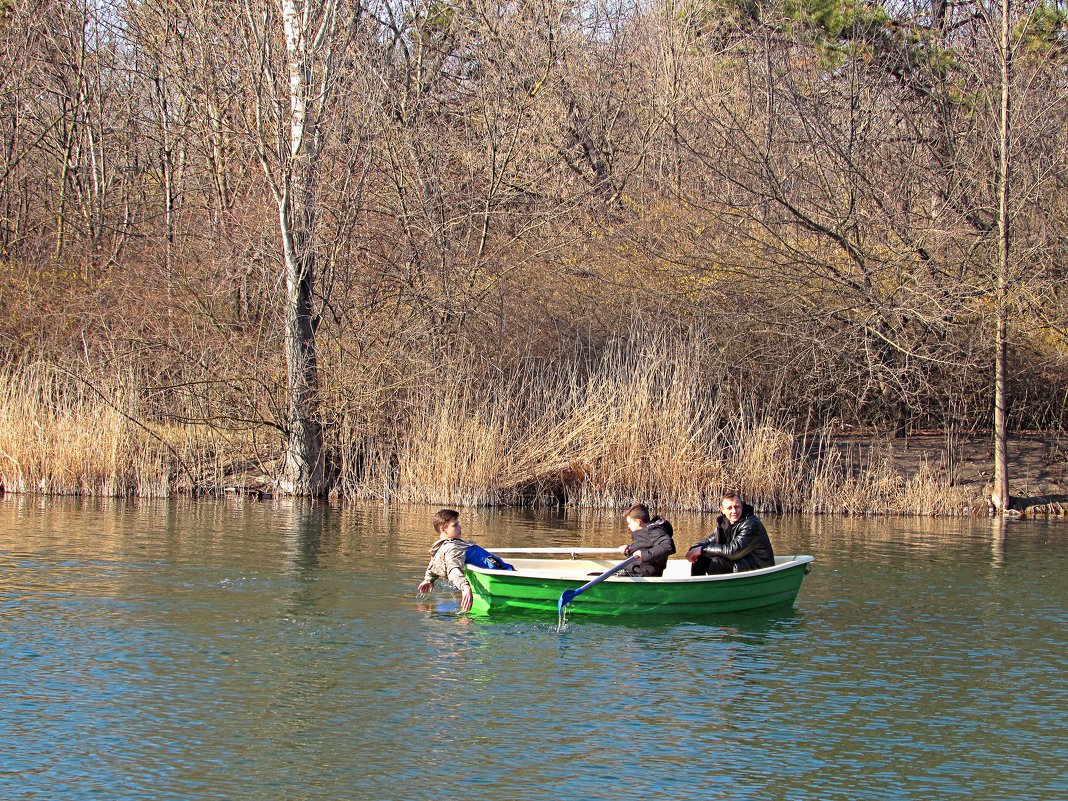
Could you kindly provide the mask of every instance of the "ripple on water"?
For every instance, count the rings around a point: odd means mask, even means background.
[[[35,529],[0,501],[0,796],[6,800],[104,797],[117,801],[296,798],[312,801],[416,801],[456,794],[492,801],[648,796],[660,799],[912,800],[959,797],[1045,801],[1068,798],[1063,772],[1068,753],[1062,730],[1066,712],[1068,563],[1041,538],[1019,528],[1001,552],[973,530],[922,532],[923,520],[889,536],[860,521],[788,534],[818,558],[794,609],[701,622],[572,620],[558,632],[555,617],[480,620],[457,615],[455,596],[443,588],[423,602],[414,596],[428,547],[425,510],[286,520],[284,509],[167,514],[125,511],[116,535],[85,509],[76,518],[94,532],[68,538]],[[473,517],[503,543],[510,532],[522,543],[613,541],[618,519],[597,530],[582,517],[562,525],[515,515],[502,525],[489,514]],[[1025,569],[1041,554],[1049,569]]]

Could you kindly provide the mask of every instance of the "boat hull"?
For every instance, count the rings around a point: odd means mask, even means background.
[[[655,578],[612,576],[579,596],[568,607],[569,614],[614,615],[664,615],[687,617],[734,612],[793,604],[812,556],[778,556],[775,567],[718,576],[690,577],[688,563],[683,560],[670,560],[664,576]],[[507,610],[532,610],[556,612],[561,592],[579,587],[590,580],[590,573],[602,572],[616,563],[611,560],[510,559],[516,571],[499,571],[467,566],[466,574],[473,591],[473,613],[486,613]]]

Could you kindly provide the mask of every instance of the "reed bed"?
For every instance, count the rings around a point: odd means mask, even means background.
[[[378,447],[362,468],[373,481],[346,481],[353,495],[416,503],[467,505],[562,504],[593,508],[623,508],[640,499],[661,508],[708,510],[717,508],[723,491],[736,488],[762,510],[854,514],[962,514],[969,508],[966,490],[952,485],[947,472],[928,465],[917,476],[905,477],[883,451],[855,461],[832,447],[828,433],[815,435],[816,447],[807,446],[791,422],[761,412],[751,398],[738,400],[721,365],[721,354],[707,352],[699,335],[679,339],[638,329],[605,350],[598,362],[530,363],[490,386],[462,376],[417,398],[412,415],[405,420],[395,449]]]
[[[593,359],[527,360],[506,374],[478,370],[462,360],[427,372],[448,377],[443,383],[423,382],[401,394],[373,398],[378,415],[350,412],[329,417],[325,431],[336,497],[406,503],[464,505],[566,505],[620,509],[640,499],[660,509],[716,510],[724,490],[736,489],[761,510],[846,514],[963,514],[977,501],[953,482],[949,456],[908,475],[897,468],[891,443],[854,452],[834,446],[828,430],[799,435],[794,421],[774,416],[732,385],[720,352],[710,352],[700,334],[675,336],[637,328]],[[39,363],[0,369],[0,481],[6,492],[150,497],[227,491],[269,491],[282,451],[268,426],[231,433],[225,426],[174,422],[196,419],[176,396],[148,405],[146,388],[133,367],[93,379]]]
[[[872,447],[835,449],[825,444],[807,482],[808,497],[800,509],[811,512],[856,515],[872,514],[967,515],[975,508],[978,501],[967,488],[954,483],[949,461],[944,451],[938,464],[934,465],[924,456],[918,469],[909,474],[898,467],[892,442],[876,440]]]
[[[177,492],[196,492],[213,485],[219,486],[225,470],[214,433],[152,420],[143,407],[141,384],[133,371],[122,372],[100,381],[36,362],[19,368],[10,365],[0,370],[0,484],[5,491],[51,495],[166,497]]]

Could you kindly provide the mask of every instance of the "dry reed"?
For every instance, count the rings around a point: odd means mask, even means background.
[[[218,463],[212,465],[207,457],[214,451],[193,427],[152,422],[140,406],[140,385],[132,371],[120,372],[101,382],[36,362],[20,368],[8,366],[0,370],[0,481],[5,491],[54,495],[166,497],[179,490],[197,491],[223,475]]]
[[[731,403],[719,353],[708,353],[698,335],[675,339],[663,334],[635,328],[628,338],[609,347],[592,367],[579,360],[545,365],[529,364],[488,388],[459,369],[444,372],[457,376],[419,398],[395,449],[381,449],[363,467],[374,482],[347,482],[357,496],[385,497],[404,502],[473,505],[563,503],[584,507],[622,508],[639,499],[663,508],[715,510],[725,489],[738,489],[762,510],[851,513],[962,513],[967,509],[963,490],[952,486],[945,473],[929,468],[908,480],[894,469],[893,460],[878,451],[858,464],[847,463],[822,435],[815,450],[803,447],[789,422],[770,418],[750,402]]]
[[[770,416],[732,387],[720,353],[709,351],[700,335],[674,336],[636,326],[627,337],[607,347],[598,360],[527,361],[509,374],[490,379],[462,362],[429,372],[449,378],[409,389],[403,398],[379,397],[374,402],[393,414],[378,414],[373,425],[358,413],[337,414],[325,430],[338,497],[383,499],[391,502],[469,505],[554,504],[620,509],[639,499],[663,509],[715,510],[725,489],[738,489],[761,510],[849,514],[961,514],[970,507],[965,491],[951,480],[950,458],[907,477],[896,468],[890,443],[861,452],[834,448],[827,432],[798,437],[791,422]],[[268,486],[281,449],[266,427],[238,435],[207,425],[166,423],[166,419],[194,419],[175,396],[166,400],[172,408],[146,408],[144,386],[133,369],[113,372],[107,379],[91,379],[36,363],[0,370],[0,481],[7,492],[150,497]]]

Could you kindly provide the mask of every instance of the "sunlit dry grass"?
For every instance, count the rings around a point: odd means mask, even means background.
[[[854,515],[875,514],[961,515],[969,513],[976,501],[964,487],[954,484],[944,454],[940,464],[933,465],[925,458],[921,461],[919,469],[909,475],[900,469],[895,460],[892,443],[877,441],[872,447],[865,449],[823,447],[809,475],[806,499],[802,507],[805,511]]]
[[[355,494],[419,503],[470,504],[565,503],[582,507],[621,508],[641,499],[660,508],[715,509],[724,490],[737,489],[761,509],[856,514],[885,513],[958,514],[967,508],[962,491],[950,485],[945,474],[930,468],[909,479],[898,472],[888,454],[848,464],[821,434],[822,448],[803,447],[788,421],[771,420],[743,404],[729,404],[721,389],[727,380],[715,355],[704,351],[699,337],[677,340],[637,330],[631,338],[607,349],[600,362],[528,367],[487,389],[474,380],[457,380],[426,393],[401,435],[398,448],[380,450],[379,459],[393,462],[366,468],[377,481],[357,485]]]
[[[168,425],[147,420],[138,401],[137,383],[129,372],[98,383],[46,365],[32,364],[17,370],[9,366],[0,371],[0,481],[6,491],[55,495],[166,497],[176,491],[194,491],[221,481],[224,465],[210,457],[215,451],[208,433],[198,434],[193,427]]]
[[[798,436],[791,421],[767,417],[752,400],[732,395],[720,354],[707,352],[701,336],[673,337],[638,328],[595,361],[529,362],[512,373],[489,380],[458,362],[437,373],[450,377],[442,386],[430,382],[391,405],[373,426],[356,414],[339,415],[326,431],[337,497],[382,499],[388,502],[462,505],[557,504],[621,509],[638,500],[660,509],[716,509],[723,491],[735,489],[762,510],[847,514],[962,514],[970,507],[966,491],[952,483],[946,463],[926,464],[910,477],[896,468],[890,443],[858,452],[833,447],[827,431]],[[145,389],[131,369],[95,381],[41,364],[0,370],[0,481],[6,491],[63,495],[160,497],[180,493],[267,489],[280,462],[277,438],[269,430],[229,433],[222,427],[172,421],[196,418],[183,409],[145,409]]]

